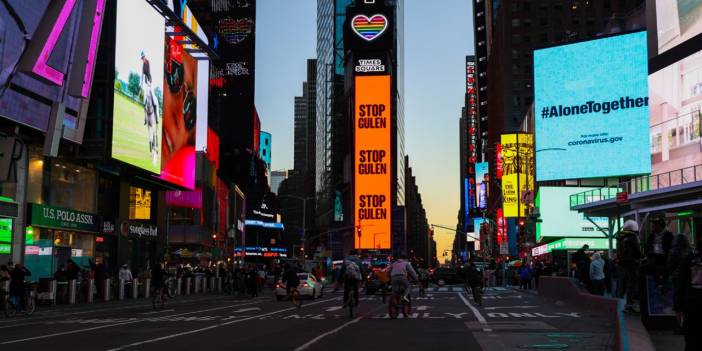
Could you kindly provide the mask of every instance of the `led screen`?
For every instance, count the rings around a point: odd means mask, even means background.
[[[581,237],[600,238],[604,236],[584,214],[570,210],[570,195],[572,195],[597,188],[581,187],[547,187],[541,186],[535,201],[535,204],[539,211],[541,222],[536,222],[536,238],[537,242],[544,237]],[[608,217],[589,217],[601,228],[608,228]]]
[[[476,204],[478,208],[483,209],[487,208],[487,199],[489,184],[489,162],[481,162],[475,164],[475,175],[476,197]]]
[[[161,151],[163,120],[164,45],[165,19],[145,1],[118,1],[116,15],[115,61],[114,99],[113,118],[112,157],[156,174],[160,174],[162,159]]]
[[[535,129],[536,181],[642,174],[650,172],[648,129],[648,70],[646,32],[636,32],[627,34],[538,50],[534,51]]]
[[[534,189],[533,148],[533,135],[529,134],[505,134],[501,136],[502,174],[502,180],[501,184],[502,188],[504,216],[506,218],[523,217],[527,215],[527,205],[522,199],[523,195]]]
[[[161,142],[161,160],[162,164],[161,179],[193,190],[195,183],[195,148],[197,119],[206,119],[206,116],[199,115],[198,105],[198,62],[177,42],[186,38],[182,37],[169,38],[165,36],[165,52],[163,105],[163,130]]]
[[[656,20],[658,47],[658,54],[662,53],[699,34],[702,33],[702,1],[696,0],[656,0]]]
[[[390,98],[391,80],[389,75],[380,75],[376,76],[355,76],[355,155],[354,159],[355,179],[355,199],[354,203],[355,213],[355,248],[360,249],[389,249],[391,245],[391,108]]]
[[[130,187],[129,212],[129,219],[143,220],[147,220],[151,219],[151,191],[136,187]]]
[[[649,78],[650,110],[650,131],[652,174],[660,174],[672,171],[683,170],[682,173],[674,172],[670,181],[674,183],[679,182],[681,175],[688,179],[695,179],[694,169],[688,167],[702,164],[702,152],[700,152],[700,130],[702,102],[702,52],[698,52],[652,74]]]

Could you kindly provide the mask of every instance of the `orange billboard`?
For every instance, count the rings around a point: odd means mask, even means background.
[[[389,75],[377,75],[373,76],[355,76],[355,106],[354,110],[355,118],[354,182],[355,186],[354,204],[355,248],[360,249],[391,249],[391,167],[392,163],[391,142],[391,79]]]

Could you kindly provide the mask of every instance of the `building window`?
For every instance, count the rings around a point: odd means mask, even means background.
[[[513,34],[512,37],[512,43],[514,44],[518,44],[522,42],[522,38],[521,36],[517,34]]]
[[[546,18],[540,18],[539,21],[540,25],[543,26],[547,26],[548,24],[548,19]]]
[[[520,23],[520,20],[518,19],[512,19],[512,27],[515,28],[519,27]]]
[[[541,33],[539,38],[542,44],[543,43],[547,43],[548,41],[548,33],[544,33],[546,32],[542,33]]]
[[[519,51],[517,50],[512,50],[512,58],[514,59],[518,59],[519,57]]]

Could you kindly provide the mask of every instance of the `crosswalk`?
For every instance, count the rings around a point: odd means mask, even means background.
[[[463,286],[455,285],[457,286],[451,286],[433,287],[429,287],[428,292],[461,292],[464,290]],[[483,291],[506,291],[507,289],[508,288],[500,287],[487,287],[483,289],[485,290]]]

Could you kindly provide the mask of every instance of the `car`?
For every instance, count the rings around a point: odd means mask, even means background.
[[[456,270],[452,268],[446,268],[442,267],[435,270],[431,276],[431,281],[436,284],[440,285],[451,284],[458,284],[462,283],[462,279]]]
[[[372,295],[378,293],[380,289],[386,286],[386,284],[382,283],[379,279],[376,273],[378,271],[382,271],[382,269],[372,269],[368,274],[366,278],[365,287],[365,291],[367,295]]]
[[[323,296],[323,286],[322,282],[318,280],[315,276],[309,273],[297,273],[298,277],[300,281],[300,283],[297,289],[301,297],[309,297],[313,299]],[[287,298],[286,284],[279,280],[276,285],[275,290],[275,295],[277,300],[282,300]]]

